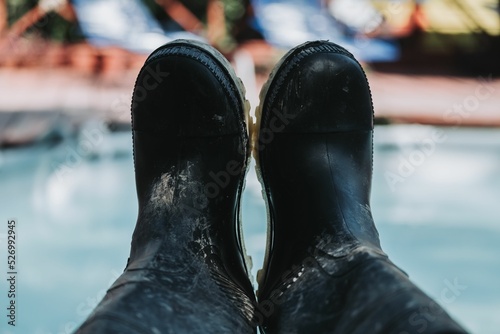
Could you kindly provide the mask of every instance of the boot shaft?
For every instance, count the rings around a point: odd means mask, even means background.
[[[334,256],[343,256],[361,244],[380,250],[378,234],[374,225],[370,208],[370,197],[372,170],[373,109],[369,87],[364,73],[358,62],[345,50],[332,43],[324,42],[310,42],[295,48],[285,56],[272,75],[261,96],[259,135],[256,153],[259,161],[261,175],[268,205],[272,232],[267,263],[261,282],[266,290],[258,293],[268,294],[275,284],[281,280],[282,273],[294,266],[300,266],[308,254],[320,252]]]
[[[239,226],[240,202],[249,156],[249,143],[246,131],[244,93],[228,62],[217,51],[200,43],[177,41],[163,46],[150,55],[138,76],[132,100],[132,116],[135,172],[139,207],[138,221],[133,236],[128,269],[146,268],[171,271],[182,270],[195,258],[201,258],[208,262],[213,255],[219,258],[225,271],[251,295],[252,289],[248,279]]]

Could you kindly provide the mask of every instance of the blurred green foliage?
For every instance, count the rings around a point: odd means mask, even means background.
[[[38,35],[44,38],[60,42],[73,42],[84,39],[83,38],[76,22],[69,22],[54,12],[49,13],[28,29],[27,34]],[[8,24],[11,25],[26,13],[37,5],[38,1],[34,0],[7,0],[8,20]]]
[[[69,22],[55,13],[50,13],[43,18],[28,30],[27,34],[36,34],[50,40],[61,42],[72,42],[80,40],[84,38],[81,34],[77,22]],[[227,29],[230,35],[233,28],[236,22],[243,17],[246,4],[246,0],[221,0],[224,6],[225,15],[227,24]],[[31,9],[35,7],[38,2],[37,0],[7,0],[8,18],[8,22],[10,26],[23,15]],[[203,22],[206,22],[206,16],[207,0],[181,0],[181,2]],[[157,4],[155,0],[142,0],[151,11],[155,17],[161,22],[165,22],[169,20],[163,9]]]

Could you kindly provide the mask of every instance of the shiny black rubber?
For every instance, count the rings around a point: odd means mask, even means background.
[[[336,44],[324,41],[306,43],[292,50],[283,58],[261,96],[261,120],[256,151],[268,206],[272,231],[267,263],[259,276],[258,307],[255,317],[261,320],[263,331],[268,334],[281,333],[464,333],[463,329],[447,315],[445,311],[408,280],[407,275],[397,268],[382,251],[370,208],[370,193],[372,173],[372,151],[373,110],[369,86],[362,68],[350,53]]]
[[[209,46],[190,41],[178,40],[163,46],[152,53],[138,75],[132,101],[132,111],[134,158],[139,209],[137,224],[132,239],[130,257],[124,272],[111,287],[104,298],[76,333],[256,333],[256,327],[252,322],[255,299],[244,260],[239,233],[239,206],[249,154],[249,144],[245,122],[243,93],[219,53]]]

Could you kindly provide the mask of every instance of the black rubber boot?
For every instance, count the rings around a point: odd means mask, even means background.
[[[130,257],[124,273],[111,287],[102,301],[76,333],[256,333],[253,323],[254,295],[245,263],[245,257],[239,229],[240,202],[249,155],[249,143],[245,118],[248,110],[241,84],[228,63],[221,54],[207,45],[192,41],[178,40],[163,46],[152,53],[146,61],[138,76],[132,100],[132,114],[135,172],[139,206],[139,216],[132,240]]]
[[[462,329],[434,302],[409,281],[406,275],[389,261],[380,246],[378,235],[372,218],[369,201],[372,175],[372,147],[373,111],[369,87],[362,68],[349,52],[335,44],[324,41],[304,43],[290,51],[277,66],[261,93],[261,105],[258,109],[255,152],[265,193],[270,223],[270,236],[264,269],[259,274],[258,308],[256,318],[262,320],[264,333],[399,333],[463,333]]]

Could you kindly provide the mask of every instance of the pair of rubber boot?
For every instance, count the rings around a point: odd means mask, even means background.
[[[372,170],[373,109],[369,87],[363,70],[351,54],[340,46],[326,41],[309,42],[292,49],[277,65],[261,94],[261,104],[256,113],[257,123],[251,124],[242,84],[225,58],[211,47],[197,42],[178,40],[160,47],[149,56],[138,76],[132,101],[134,155],[139,214],[132,240],[131,253],[125,271],[111,287],[104,299],[76,333],[255,333],[258,326],[263,333],[464,333],[463,329],[446,314],[444,310],[411,283],[405,274],[390,262],[382,250],[370,210],[370,193]],[[266,261],[258,276],[259,286],[256,299],[250,280],[240,227],[242,191],[252,150],[254,154],[268,210],[269,224]]]

